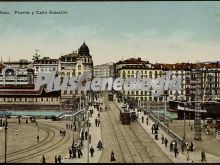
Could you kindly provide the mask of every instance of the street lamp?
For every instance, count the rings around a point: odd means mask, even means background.
[[[6,113],[4,114],[5,118],[5,125],[4,123],[5,129],[5,145],[4,143],[5,147],[4,145],[5,149],[4,158],[4,163],[7,163],[7,128],[8,130],[7,126],[8,128],[7,116],[8,118],[7,114],[6,110],[5,110],[1,108],[1,125],[2,123],[2,118],[3,114],[2,111],[3,111]]]
[[[7,163],[7,126],[8,128],[7,120],[7,116],[5,113],[5,163]]]
[[[186,133],[185,128],[185,115],[186,107],[186,103],[184,103],[184,126],[183,139],[184,143],[185,141],[185,131]]]
[[[89,163],[89,137],[87,140],[87,163]],[[87,124],[88,128],[88,137],[89,135],[89,125],[90,127],[89,118],[89,111],[87,111],[87,116],[88,126]]]
[[[165,103],[164,116],[164,125],[166,125],[166,98],[167,98],[165,94],[164,100],[165,98]]]

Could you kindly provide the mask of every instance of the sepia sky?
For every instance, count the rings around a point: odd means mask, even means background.
[[[0,14],[0,55],[4,61],[8,61],[10,55],[10,60],[17,60],[21,58],[31,60],[36,48],[42,56],[48,56],[52,58],[57,58],[62,54],[66,54],[78,49],[83,42],[85,40],[90,49],[95,65],[110,62],[114,62],[131,57],[140,57],[153,63],[157,62],[164,63],[186,62],[207,61],[213,61],[220,60],[220,2],[162,2],[144,2],[46,2],[0,2],[0,11],[10,11],[9,15]],[[13,14],[16,11],[43,11],[67,11],[69,14],[57,15],[51,15],[47,14],[37,15],[24,15]]]

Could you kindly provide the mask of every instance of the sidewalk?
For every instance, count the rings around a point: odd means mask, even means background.
[[[98,163],[102,153],[102,151],[99,151],[97,147],[98,141],[101,140],[102,142],[101,135],[101,126],[97,127],[95,125],[95,119],[98,115],[98,113],[97,109],[93,108],[94,109],[92,117],[90,116],[89,118],[91,125],[89,129],[89,134],[91,134],[91,143],[89,145],[89,150],[91,146],[95,149],[93,156],[91,159],[91,155],[89,152],[89,163]],[[82,145],[81,150],[83,154],[84,155],[80,158],[77,157],[72,159],[69,159],[69,154],[65,156],[64,161],[64,163],[87,163],[88,155],[88,140],[84,140],[83,143],[83,147]],[[100,117],[102,117],[102,113],[100,111]],[[88,129],[85,125],[85,129],[84,131]],[[100,124],[102,124],[101,122]],[[103,145],[104,147],[104,144]],[[68,148],[67,149],[68,151]]]
[[[146,131],[157,144],[161,149],[164,153],[166,153],[171,160],[175,163],[193,163],[191,162],[198,163],[202,163],[201,160],[201,151],[197,150],[193,151],[195,152],[190,152],[190,157],[188,161],[186,159],[186,150],[183,154],[182,152],[181,147],[179,144],[178,147],[179,155],[175,159],[174,152],[170,152],[169,144],[173,139],[168,136],[166,132],[165,132],[159,128],[158,133],[158,140],[155,140],[155,134],[154,136],[151,132],[151,128],[154,123],[148,116],[148,115],[144,115],[143,111],[142,113],[141,111],[138,121],[140,124]],[[213,155],[206,153],[206,160],[208,160],[204,163],[215,163],[220,162],[220,157],[217,157]],[[168,143],[166,148],[164,143],[163,145],[161,139],[163,133],[165,139],[166,138],[168,139]],[[120,107],[122,107],[122,104],[115,101],[116,104]],[[142,121],[141,117],[144,116],[144,123],[142,123]],[[146,119],[148,117],[148,126],[146,123]]]

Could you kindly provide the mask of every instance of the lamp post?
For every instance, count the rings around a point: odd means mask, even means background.
[[[2,108],[0,108],[1,115],[0,126],[1,128],[3,126],[2,121],[2,116],[3,116],[2,112]]]
[[[166,98],[167,98],[165,94],[164,100],[165,98],[165,103],[164,116],[164,125],[166,125]]]
[[[87,163],[89,163],[89,137],[87,140]],[[88,137],[89,135],[89,124],[90,126],[89,119],[89,111],[87,111],[87,115],[88,127]]]
[[[184,126],[183,139],[184,143],[185,141],[185,115],[186,107],[185,109],[186,105],[184,102]]]
[[[7,163],[7,125],[8,127],[7,121],[7,117],[5,114],[5,163]]]
[[[74,126],[74,108],[73,104],[74,106],[73,101],[72,99],[72,105],[73,103],[72,108],[72,120]],[[73,143],[72,141],[73,147],[75,143],[74,134],[74,128],[73,130]]]

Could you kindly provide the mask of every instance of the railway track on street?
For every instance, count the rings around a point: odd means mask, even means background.
[[[103,137],[104,144],[106,144],[111,149],[105,149],[99,162],[108,162],[108,154],[110,154],[112,148],[116,154],[116,162],[125,163],[168,163],[172,162],[168,157],[159,147],[150,136],[143,128],[138,122],[133,122],[129,125],[122,125],[120,118],[120,107],[112,101],[105,100],[106,104],[111,108],[103,113],[104,118],[102,122],[106,122],[102,127],[104,134],[108,134],[108,138]]]
[[[45,124],[41,124],[40,128],[46,132],[46,137],[38,143],[29,147],[19,150],[15,152],[9,153],[7,155],[7,162],[10,163],[31,162],[29,161],[32,159],[38,157],[40,158],[43,155],[52,151],[54,151],[56,150],[64,144],[68,142],[70,138],[71,137],[69,132],[67,130],[65,136],[62,136],[58,135],[60,130],[63,130],[63,128],[57,126]],[[4,155],[2,155],[1,154],[0,159],[3,159]]]

